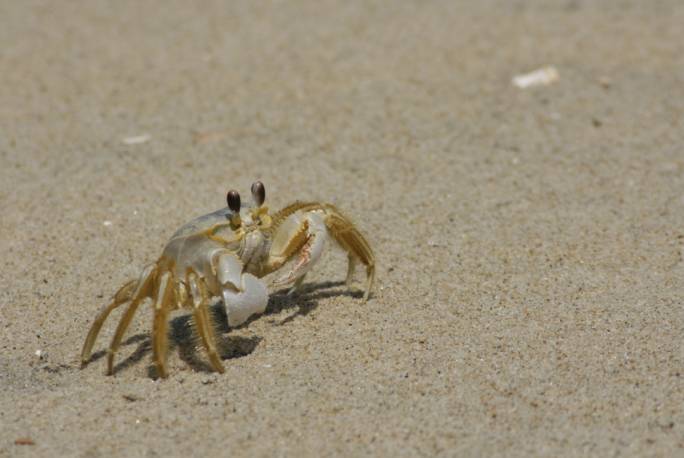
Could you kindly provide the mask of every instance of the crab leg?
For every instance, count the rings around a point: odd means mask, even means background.
[[[174,298],[173,291],[173,280],[171,272],[165,272],[160,279],[154,305],[154,317],[152,334],[153,346],[153,356],[158,375],[164,379],[168,374],[166,368],[166,358],[168,343],[168,325],[167,318],[172,299]]]
[[[81,355],[82,366],[85,366],[90,360],[92,348],[95,342],[103,324],[111,312],[122,304],[128,301],[132,298],[137,286],[140,282],[137,280],[131,280],[121,287],[114,296],[113,301],[101,310],[92,325],[86,338]]]
[[[224,368],[216,348],[216,340],[214,330],[214,323],[208,308],[208,294],[202,280],[197,280],[197,275],[191,272],[188,276],[188,284],[190,291],[193,307],[193,315],[195,320],[197,331],[200,336],[213,368],[220,373],[224,373]]]
[[[295,280],[295,281],[290,289],[288,290],[287,295],[293,295],[300,288],[304,281],[306,276],[306,273],[305,273]]]
[[[341,214],[337,208],[333,205],[314,202],[296,202],[279,211],[272,218],[276,233],[296,221],[298,212],[304,212],[307,216],[284,246],[281,253],[274,253],[265,273],[269,273],[283,265],[294,253],[301,250],[300,254],[303,258],[303,264],[294,267],[300,272],[291,272],[276,283],[285,283],[296,280],[299,274],[305,273],[313,258],[313,246],[307,250],[306,245],[309,241],[312,234],[308,225],[312,221],[311,216],[322,214],[325,229],[348,254],[349,263],[347,274],[347,284],[351,282],[357,260],[362,262],[366,267],[367,279],[364,300],[368,299],[375,275],[375,260],[372,250],[364,237],[348,218]]]
[[[107,351],[108,355],[107,366],[107,374],[110,375],[113,373],[113,364],[115,355],[121,343],[122,338],[132,319],[139,305],[145,298],[149,296],[151,290],[151,286],[156,275],[156,265],[150,265],[145,268],[140,278],[135,292],[132,296],[131,301],[120,320],[110,345]]]
[[[291,244],[301,244],[298,258],[291,270],[274,282],[274,286],[284,286],[294,283],[293,289],[298,287],[301,282],[299,281],[311,268],[316,263],[320,257],[324,247],[326,236],[326,228],[320,213],[318,212],[312,212],[307,214],[299,229],[298,234],[293,237]],[[304,234],[303,243],[300,242],[302,233]],[[292,250],[289,246],[286,252]]]
[[[361,261],[366,267],[367,279],[364,297],[364,301],[368,299],[375,275],[375,261],[374,256],[369,244],[357,228],[333,206],[329,205],[326,209],[325,225],[332,236],[349,254],[349,260],[350,264],[348,269],[347,282],[349,282],[354,270],[353,257]]]
[[[353,278],[357,261],[357,260],[352,254],[348,254],[348,265],[347,274],[345,282],[348,287],[352,287]]]

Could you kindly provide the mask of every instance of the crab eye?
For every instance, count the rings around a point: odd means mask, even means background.
[[[265,188],[262,182],[257,181],[252,184],[251,189],[252,196],[257,206],[261,206],[265,200]]]
[[[234,190],[230,190],[227,194],[227,203],[229,208],[235,213],[239,213],[241,204],[240,196],[238,192]]]

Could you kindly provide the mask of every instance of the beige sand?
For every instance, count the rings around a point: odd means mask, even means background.
[[[0,258],[0,456],[319,456],[324,455],[671,456],[684,454],[683,284],[684,200],[684,2],[642,1],[312,2],[144,2],[132,1],[52,2],[5,1],[0,4]],[[301,297],[273,301],[267,314],[247,326],[224,334],[225,375],[208,372],[203,353],[192,354],[181,315],[175,318],[169,380],[150,379],[150,308],[141,311],[126,341],[115,377],[105,377],[102,355],[119,315],[106,324],[94,363],[80,371],[77,354],[96,312],[120,285],[158,255],[167,237],[184,221],[222,206],[229,186],[245,191],[256,177],[265,181],[272,208],[298,198],[328,200],[347,210],[372,241],[380,265],[374,297],[365,305],[343,285],[346,257],[330,249]],[[552,85],[523,90],[511,85],[512,76],[554,64],[561,78]]]

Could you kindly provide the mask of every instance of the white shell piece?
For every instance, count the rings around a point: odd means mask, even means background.
[[[236,289],[241,289],[241,280],[242,264],[238,258],[232,253],[223,252],[218,255],[216,271],[217,278],[221,286],[224,286],[229,283]]]
[[[148,142],[151,138],[151,135],[147,134],[142,134],[140,135],[126,137],[122,139],[122,143],[126,145],[133,145],[140,144]]]
[[[266,286],[257,277],[247,273],[242,275],[242,292],[233,291],[227,288],[222,291],[228,319],[228,324],[232,327],[237,326],[243,323],[253,314],[260,314],[264,312],[268,303],[268,292]]]
[[[554,66],[547,66],[526,74],[517,75],[512,80],[513,85],[519,88],[524,89],[531,87],[551,84],[555,82],[559,79],[559,72]]]

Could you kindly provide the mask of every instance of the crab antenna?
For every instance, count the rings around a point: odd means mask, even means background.
[[[261,181],[257,181],[252,184],[251,189],[252,196],[255,203],[259,208],[264,203],[265,199],[265,187]]]

